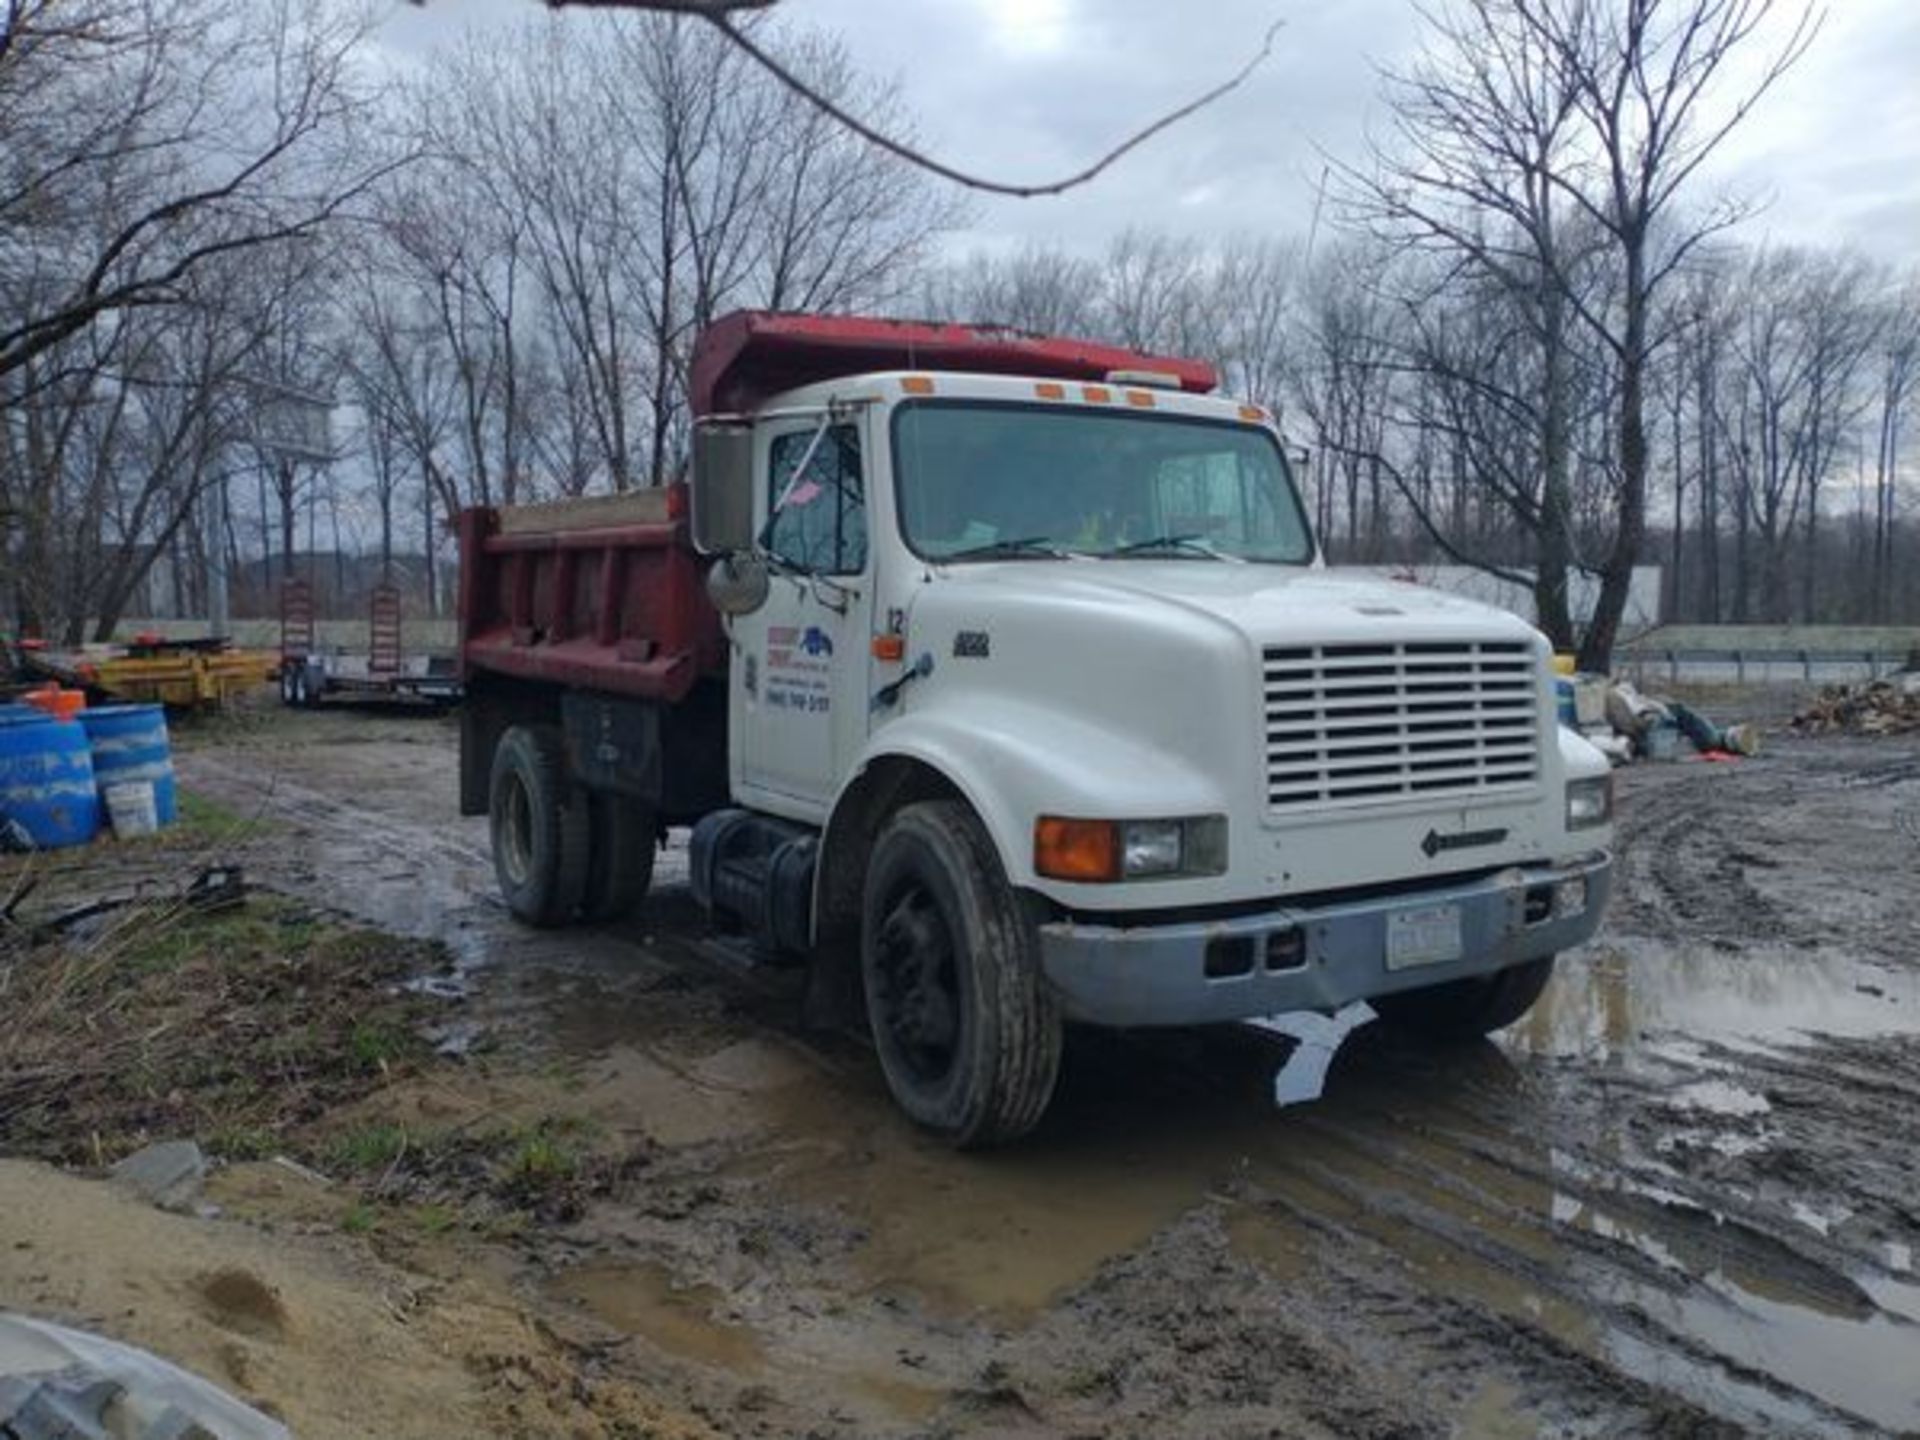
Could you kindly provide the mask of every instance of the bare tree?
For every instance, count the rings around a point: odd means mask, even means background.
[[[1646,531],[1649,477],[1646,395],[1649,366],[1671,333],[1654,327],[1661,290],[1700,246],[1743,216],[1744,206],[1728,201],[1689,217],[1681,205],[1701,166],[1810,44],[1818,27],[1816,11],[1806,8],[1741,97],[1717,114],[1708,109],[1714,82],[1778,7],[1773,0],[1462,0],[1429,13],[1429,56],[1408,75],[1389,78],[1399,144],[1372,174],[1349,174],[1365,214],[1410,243],[1447,254],[1534,301],[1542,361],[1542,462],[1547,471],[1536,591],[1544,624],[1563,638],[1567,521],[1563,466],[1568,465],[1561,365],[1568,353],[1567,326],[1578,323],[1595,339],[1615,380],[1614,421],[1618,491],[1614,536],[1595,566],[1602,584],[1579,651],[1584,665],[1604,669],[1612,652]],[[1593,284],[1596,263],[1609,283]]]
[[[320,0],[13,0],[0,15],[0,140],[10,160],[0,194],[0,280],[7,302],[0,323],[0,376],[17,370],[107,315],[180,302],[195,271],[221,257],[310,236],[398,160],[343,145],[365,100],[351,60],[364,31],[360,22]]]

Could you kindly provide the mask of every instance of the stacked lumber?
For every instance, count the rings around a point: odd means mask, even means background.
[[[1802,734],[1815,735],[1835,733],[1882,735],[1920,733],[1920,676],[1907,676],[1875,681],[1869,684],[1825,686],[1808,706],[1793,718],[1791,728]]]

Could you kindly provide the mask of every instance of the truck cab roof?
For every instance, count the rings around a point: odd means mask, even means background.
[[[738,310],[715,321],[702,332],[693,355],[690,391],[694,415],[753,414],[775,395],[845,376],[894,371],[1022,376],[1045,380],[1119,384],[1151,375],[1157,384],[1192,394],[1211,394],[1219,377],[1212,364],[1189,358],[1157,355],[1087,340],[1043,336],[998,326]]]

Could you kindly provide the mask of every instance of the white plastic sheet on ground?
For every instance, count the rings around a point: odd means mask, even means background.
[[[1330,1016],[1312,1010],[1251,1019],[1245,1023],[1260,1029],[1294,1038],[1297,1044],[1274,1078],[1275,1106],[1283,1107],[1319,1099],[1330,1065],[1349,1033],[1376,1018],[1374,1010],[1364,1001],[1354,1001]]]
[[[0,1313],[0,1375],[28,1378],[85,1372],[88,1377],[110,1380],[124,1391],[106,1433],[138,1437],[171,1409],[192,1420],[222,1440],[293,1440],[289,1429],[209,1383],[156,1356],[126,1344],[18,1314]]]

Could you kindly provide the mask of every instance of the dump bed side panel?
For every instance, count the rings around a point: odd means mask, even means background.
[[[469,509],[461,514],[461,667],[467,684],[489,674],[669,703],[682,701],[702,675],[724,672],[726,649],[719,616],[706,597],[698,560],[687,537],[685,488],[671,488],[537,506]]]

